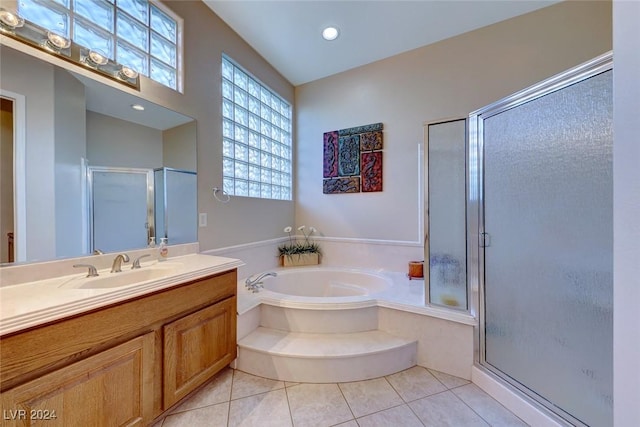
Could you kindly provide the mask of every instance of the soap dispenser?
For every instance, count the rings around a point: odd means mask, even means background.
[[[158,260],[161,261],[165,261],[168,257],[169,250],[168,245],[168,240],[166,237],[162,237],[158,249],[158,256],[159,254]]]

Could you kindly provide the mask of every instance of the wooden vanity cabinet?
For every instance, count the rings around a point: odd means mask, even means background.
[[[81,426],[86,425],[143,426],[145,421],[153,418],[153,403],[150,398],[153,382],[153,334],[149,333],[127,342],[9,390],[2,395],[3,419],[3,426],[28,426],[33,425],[60,426]]]
[[[217,304],[210,306],[190,315],[181,318],[164,326],[164,394],[164,408],[170,407],[227,365],[235,358],[236,344],[235,340],[236,320],[236,308],[235,299],[227,299]]]
[[[50,426],[92,425],[97,426],[145,426],[210,378],[236,358],[236,270],[200,279],[29,330],[0,337],[0,384],[2,408],[1,426],[45,425]]]

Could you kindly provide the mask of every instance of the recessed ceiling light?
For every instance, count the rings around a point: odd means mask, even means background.
[[[339,30],[335,27],[326,27],[322,32],[322,36],[325,40],[330,41],[334,40],[338,37],[339,33]]]
[[[135,104],[131,105],[131,108],[138,111],[142,111],[145,110],[145,107],[139,104]]]

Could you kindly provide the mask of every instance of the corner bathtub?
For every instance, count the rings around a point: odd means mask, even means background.
[[[359,297],[372,295],[386,290],[392,286],[392,282],[384,276],[371,272],[345,268],[315,267],[302,267],[298,268],[276,269],[278,277],[266,277],[263,281],[264,290],[287,297],[300,297],[304,300],[315,299],[328,301],[335,298],[340,299],[344,297]]]

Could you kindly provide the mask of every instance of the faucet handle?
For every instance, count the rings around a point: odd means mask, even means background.
[[[94,277],[99,276],[95,267],[95,266],[88,264],[74,264],[73,267],[75,268],[79,268],[84,267],[88,268],[88,273],[86,277]]]
[[[136,258],[133,262],[131,269],[137,269],[141,268],[140,263],[140,259],[142,258],[152,256],[149,254],[145,254]]]

